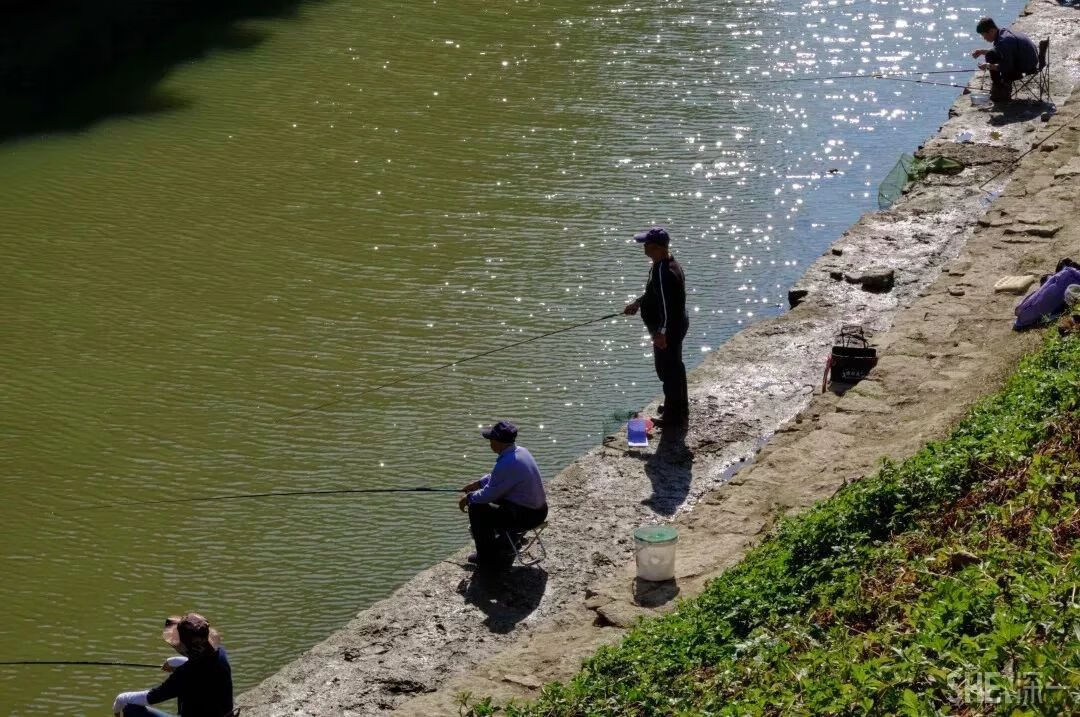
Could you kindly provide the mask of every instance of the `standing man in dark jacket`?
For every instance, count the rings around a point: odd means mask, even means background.
[[[663,227],[653,227],[634,236],[635,241],[643,244],[644,252],[653,261],[644,294],[627,305],[624,310],[625,315],[634,315],[640,310],[644,323],[652,338],[655,370],[663,385],[665,401],[662,418],[653,419],[654,424],[662,428],[670,427],[686,428],[689,421],[689,408],[686,372],[682,357],[682,346],[689,324],[686,308],[685,276],[682,268],[669,251],[670,237]]]
[[[986,62],[979,65],[980,69],[989,70],[992,84],[991,91],[991,101],[1001,103],[1011,100],[1012,83],[1027,74],[1032,74],[1038,70],[1038,50],[1032,41],[1025,35],[1007,28],[1000,29],[991,17],[984,17],[977,22],[976,30],[985,41],[993,44],[993,50],[977,49],[971,52],[973,58],[986,57]]]

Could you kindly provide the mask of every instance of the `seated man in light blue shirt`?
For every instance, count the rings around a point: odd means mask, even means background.
[[[516,444],[517,428],[508,421],[500,421],[481,433],[489,440],[492,451],[499,454],[491,473],[461,488],[466,492],[458,504],[462,511],[468,511],[471,531],[477,550],[468,557],[469,561],[483,567],[500,569],[510,567],[514,556],[509,540],[520,541],[522,534],[546,521],[548,509],[540,472],[534,459],[528,450]]]

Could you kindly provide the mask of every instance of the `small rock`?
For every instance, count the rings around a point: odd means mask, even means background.
[[[830,270],[829,273],[830,278],[834,280],[839,281],[844,279],[844,272],[841,270]]]
[[[1028,212],[1024,212],[1016,216],[1017,221],[1024,224],[1042,224],[1046,218],[1044,213]]]
[[[958,287],[951,287],[947,290],[949,294],[956,297],[965,296],[965,291]]]
[[[977,556],[965,550],[960,550],[950,554],[948,558],[950,567],[954,570],[960,570],[969,565],[981,563],[981,559]]]
[[[1053,237],[1062,228],[1062,224],[1040,224],[1034,225],[1017,226],[1006,228],[1004,234],[1011,235],[1024,234],[1037,237],[1047,238]]]
[[[889,268],[876,267],[859,272],[853,272],[842,275],[846,281],[853,284],[859,284],[866,291],[879,293],[888,292],[893,288],[895,281],[895,273],[893,269]]]
[[[970,269],[972,265],[972,260],[960,260],[951,265],[947,273],[951,276],[964,276]]]
[[[1055,177],[1065,177],[1074,176],[1080,174],[1080,158],[1075,157],[1055,171]]]
[[[844,247],[832,247],[830,251],[834,255],[838,256],[842,256],[844,252]]]
[[[1044,142],[1040,147],[1041,152],[1051,152],[1055,150],[1059,147],[1059,143],[1052,141],[1048,142]]]
[[[532,675],[518,675],[508,674],[503,676],[503,681],[526,687],[532,689],[540,689],[544,684],[536,677]]]
[[[790,289],[789,288],[788,297],[789,308],[793,308],[800,304],[806,297],[809,293],[809,289],[794,287]]]

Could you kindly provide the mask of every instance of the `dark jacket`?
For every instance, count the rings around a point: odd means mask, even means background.
[[[994,49],[998,56],[998,71],[1007,75],[1012,74],[1016,75],[1034,73],[1038,67],[1038,50],[1032,40],[1022,33],[1013,31],[1008,28],[999,28],[997,36],[994,42]]]
[[[688,326],[688,315],[686,310],[685,276],[681,266],[673,257],[653,262],[644,294],[639,299],[642,319],[651,335],[663,330],[668,335],[681,338]]]
[[[178,668],[160,685],[150,690],[146,698],[151,705],[177,698],[180,717],[226,717],[233,712],[233,688],[230,667],[224,647],[219,647],[215,652],[203,657],[190,659]]]

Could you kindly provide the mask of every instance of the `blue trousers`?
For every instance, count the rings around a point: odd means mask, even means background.
[[[128,705],[123,708],[122,717],[174,717],[168,713],[150,707],[134,705]]]

